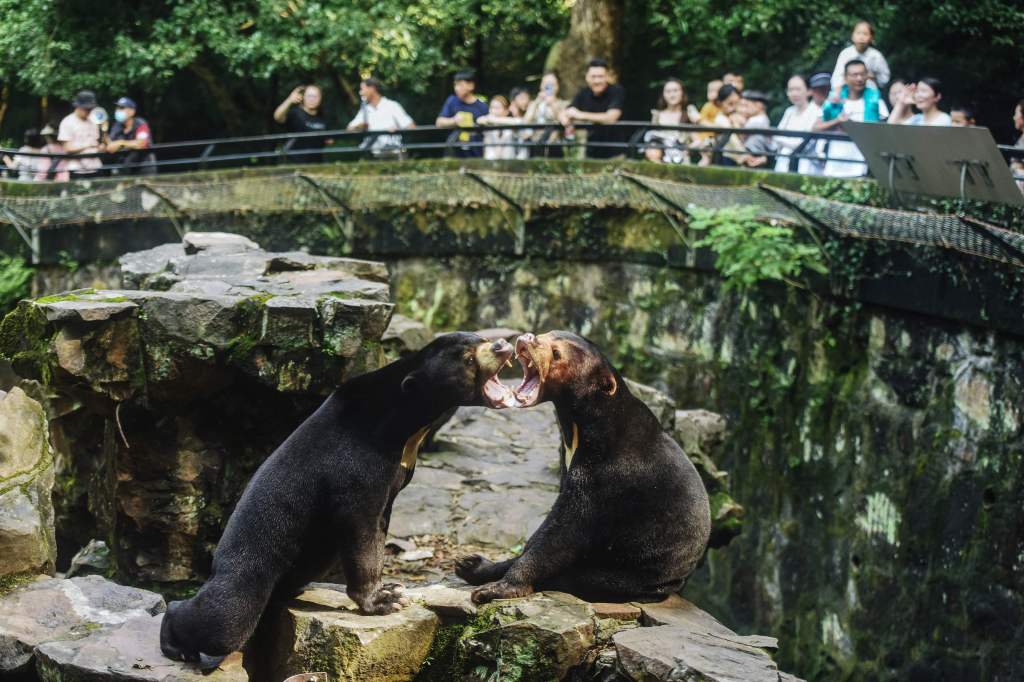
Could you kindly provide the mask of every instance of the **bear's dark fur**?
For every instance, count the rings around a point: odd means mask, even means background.
[[[538,337],[528,333],[517,339],[516,352],[525,372],[523,384],[516,392],[523,407],[548,399],[554,402],[564,443],[560,492],[547,518],[527,542],[521,557],[494,563],[477,554],[458,559],[455,573],[477,587],[471,598],[477,602],[522,596],[537,590],[560,590],[591,601],[658,601],[681,589],[705,552],[711,526],[708,496],[697,470],[643,402],[632,395],[619,374],[591,342],[567,332],[552,332]]]
[[[268,602],[288,599],[340,562],[346,576],[347,592],[365,614],[384,614],[402,608],[399,591],[380,584],[384,544],[394,498],[411,477],[416,452],[430,424],[456,405],[491,404],[501,392],[494,377],[514,352],[507,341],[489,342],[474,334],[456,333],[441,336],[417,353],[344,383],[264,462],[250,480],[230,518],[214,554],[211,576],[192,599],[170,603],[162,624],[161,647],[166,657],[200,662],[204,668],[214,667],[223,656],[240,648],[252,634]]]

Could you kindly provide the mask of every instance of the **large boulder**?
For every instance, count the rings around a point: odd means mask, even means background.
[[[209,569],[210,555],[233,506],[253,471],[322,401],[326,394],[346,378],[379,367],[384,359],[380,340],[392,314],[386,267],[381,263],[292,252],[269,253],[231,235],[192,233],[185,244],[169,244],[121,258],[124,290],[79,290],[24,302],[0,323],[0,353],[21,377],[39,382],[47,398],[59,466],[56,489],[58,546],[69,554],[97,536],[107,540],[117,576],[129,581],[162,584],[201,581]]]
[[[0,391],[0,577],[53,572],[56,553],[54,526],[54,513],[51,497],[54,481],[53,457],[50,448],[47,419],[42,406],[16,387],[7,393]]]
[[[80,639],[94,633],[118,627],[131,620],[141,617],[149,618],[164,611],[167,606],[160,595],[136,588],[120,586],[98,576],[89,576],[72,579],[40,579],[19,587],[0,599],[0,676],[6,673],[23,673],[30,669],[35,649],[47,643]]]

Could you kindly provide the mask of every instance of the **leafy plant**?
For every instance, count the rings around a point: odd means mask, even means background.
[[[738,206],[720,209],[705,209],[690,205],[688,209],[691,216],[690,229],[706,233],[694,246],[709,248],[717,254],[716,265],[725,280],[725,288],[746,292],[762,281],[782,281],[795,286],[803,286],[794,280],[807,270],[827,275],[828,269],[824,260],[824,255],[818,246],[800,242],[791,228],[774,221],[766,222],[758,219],[754,208]]]
[[[12,309],[17,302],[30,295],[30,284],[33,273],[32,269],[26,265],[24,260],[19,257],[0,256],[0,319]]]

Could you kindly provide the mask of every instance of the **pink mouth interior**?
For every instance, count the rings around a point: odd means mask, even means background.
[[[531,367],[532,359],[527,352],[522,351],[517,354],[517,358],[523,369],[524,376],[522,382],[518,388],[514,390],[515,397],[518,401],[518,406],[523,407],[530,406],[536,403],[539,399],[542,385],[540,374],[538,369],[535,365]]]
[[[496,373],[486,381],[483,387],[483,392],[486,399],[490,402],[491,406],[496,408],[503,407],[518,407],[519,403],[513,390],[500,381]]]

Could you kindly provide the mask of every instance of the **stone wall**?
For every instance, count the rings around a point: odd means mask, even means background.
[[[1012,679],[1024,673],[1016,652],[1024,645],[1024,526],[1020,512],[1024,503],[1024,346],[1019,338],[817,297],[792,289],[766,287],[746,299],[725,291],[714,275],[642,265],[457,258],[393,261],[392,284],[399,311],[442,328],[500,325],[526,329],[570,328],[588,336],[610,353],[628,374],[668,389],[683,407],[704,407],[724,412],[731,421],[722,465],[731,471],[733,495],[747,509],[743,534],[710,556],[685,593],[731,624],[776,634],[784,643],[779,660],[800,674],[816,678]]]

